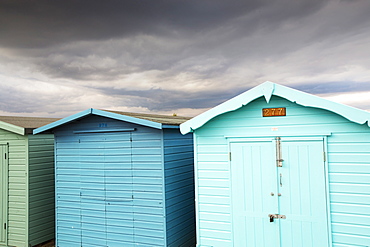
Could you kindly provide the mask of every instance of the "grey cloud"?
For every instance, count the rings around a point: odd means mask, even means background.
[[[369,91],[370,91],[370,83],[368,82],[364,82],[342,81],[336,81],[338,82],[334,82],[312,83],[307,83],[296,86],[296,89],[307,92],[307,93],[316,94],[326,94],[331,93],[329,94],[339,93]]]
[[[143,91],[138,91],[126,89],[101,89],[104,94],[117,96],[123,95],[130,98],[131,103],[128,105],[126,100],[126,106],[137,107],[143,107],[155,112],[156,111],[169,111],[184,108],[191,108],[196,109],[213,107],[239,94],[246,90],[244,87],[243,89],[237,88],[226,88],[219,90],[211,90],[207,92],[196,92],[192,93],[172,90],[156,89],[151,89]]]

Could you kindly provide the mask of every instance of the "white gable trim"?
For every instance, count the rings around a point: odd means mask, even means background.
[[[0,122],[0,129],[1,129],[17,134],[21,135],[25,135],[25,128],[21,127],[8,123],[1,121]]]
[[[370,128],[370,113],[366,111],[331,101],[300,91],[284,86],[267,81],[217,106],[195,117],[180,125],[180,130],[183,135],[199,128],[215,117],[224,113],[236,110],[248,104],[252,101],[262,96],[264,96],[268,104],[272,95],[279,96],[297,104],[305,106],[323,109],[336,113],[346,118],[351,121],[360,124],[367,123]]]

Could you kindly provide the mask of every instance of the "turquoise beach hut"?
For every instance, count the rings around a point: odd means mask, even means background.
[[[0,116],[0,246],[6,246],[27,247],[35,245],[54,238],[54,210],[55,205],[54,188],[54,142],[53,135],[42,135],[36,136],[32,135],[32,130],[39,127],[50,123],[59,119],[51,118],[23,117],[10,116]]]
[[[195,246],[195,224],[193,162],[193,143],[192,134],[182,136],[179,130],[179,124],[189,119],[183,117],[133,113],[89,109],[34,130],[34,134],[43,133],[54,133],[55,139],[56,207],[56,246],[62,247],[87,246]]]
[[[329,101],[312,95],[270,82],[266,82],[217,106],[202,114],[180,125],[180,129],[183,134],[194,132],[197,246],[294,247],[319,247],[370,246],[370,113],[365,111]]]

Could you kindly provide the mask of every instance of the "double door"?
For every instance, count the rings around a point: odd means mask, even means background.
[[[299,246],[304,247],[329,246],[328,233],[324,151],[323,139],[307,138],[305,140],[284,138],[266,138],[246,142],[230,143],[232,157],[231,166],[231,179],[233,234],[233,240],[234,246],[289,247]]]
[[[127,132],[115,133],[109,133],[79,134],[79,155],[80,177],[80,200],[81,228],[81,246],[129,246],[133,245],[134,238],[133,203],[133,183],[131,133]]]

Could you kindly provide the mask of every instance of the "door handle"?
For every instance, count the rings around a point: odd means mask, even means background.
[[[280,180],[279,184],[280,182],[280,186],[281,188],[283,184],[282,183],[282,174],[280,172]]]

